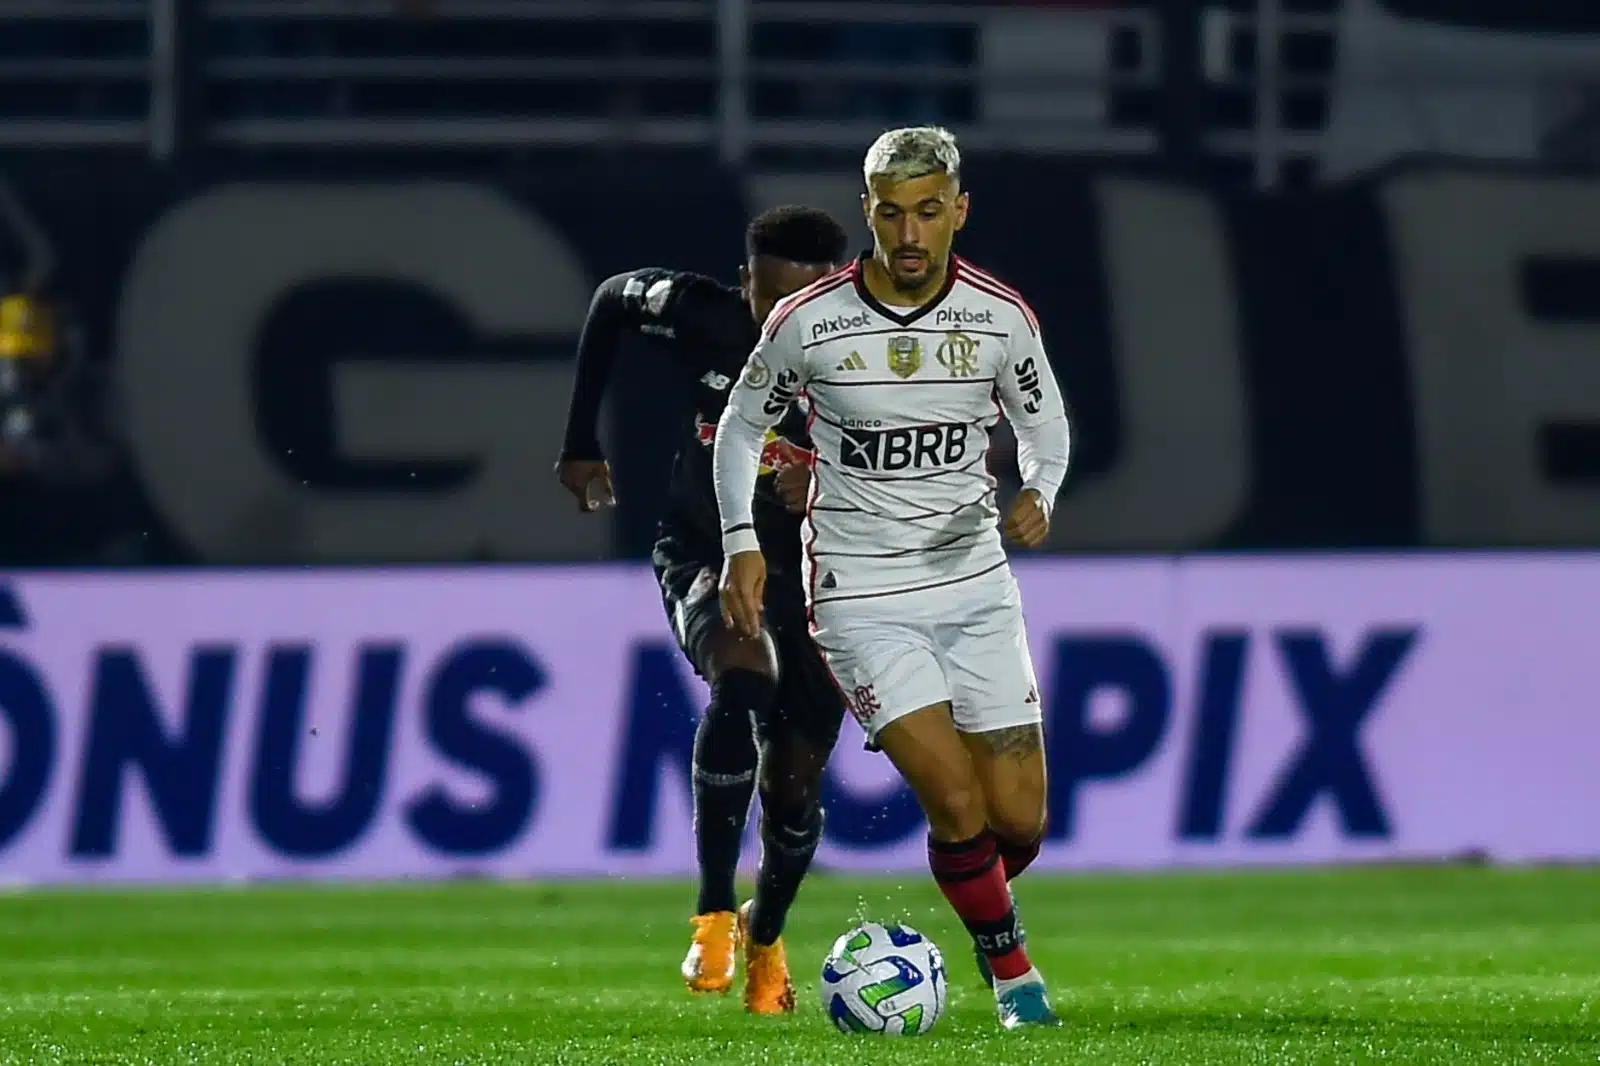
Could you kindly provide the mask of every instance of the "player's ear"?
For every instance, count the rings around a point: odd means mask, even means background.
[[[870,197],[869,193],[863,192],[860,198],[864,217],[870,226],[871,222],[871,210]]]
[[[741,294],[747,302],[751,297],[751,286],[752,274],[747,264],[741,264],[738,269],[738,274]]]
[[[970,204],[969,194],[963,190],[957,197],[955,203],[955,230],[963,229],[968,219]]]

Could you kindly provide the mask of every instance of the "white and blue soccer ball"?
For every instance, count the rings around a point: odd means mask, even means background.
[[[906,1036],[924,1035],[933,1029],[947,1006],[948,986],[945,964],[939,949],[926,937],[906,925],[865,922],[836,939],[823,965],[820,989],[823,1008],[836,1027],[845,1032]]]

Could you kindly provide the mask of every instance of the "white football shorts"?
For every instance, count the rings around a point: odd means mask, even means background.
[[[813,634],[852,712],[872,743],[884,726],[921,708],[949,701],[957,730],[967,734],[1042,723],[1042,710],[1017,584],[1007,565],[986,574],[943,587],[854,600],[835,600],[815,605]]]

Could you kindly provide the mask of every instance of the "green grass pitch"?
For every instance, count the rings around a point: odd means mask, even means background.
[[[787,936],[802,1009],[785,1020],[746,1017],[736,996],[692,1000],[676,975],[687,940],[688,885],[655,883],[249,888],[207,891],[20,893],[0,898],[0,1064],[295,1064],[299,1066],[626,1064],[1078,1064],[1106,1066],[1380,1063],[1446,1065],[1600,1062],[1600,870],[1391,869],[1293,873],[1025,878],[1018,887],[1032,947],[1067,1024],[1060,1031],[1000,1033],[989,992],[978,984],[965,939],[926,877],[866,880],[816,876],[804,889]],[[903,919],[936,939],[951,962],[952,1008],[931,1037],[907,1040],[843,1036],[829,1026],[816,999],[817,972],[827,945],[859,915]]]

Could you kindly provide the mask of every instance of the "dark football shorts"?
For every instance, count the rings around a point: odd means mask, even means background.
[[[765,621],[775,647],[779,664],[778,694],[774,711],[777,720],[757,725],[764,730],[791,728],[807,741],[831,749],[838,737],[845,709],[842,696],[823,658],[811,639],[804,590],[798,573],[772,568],[766,584]],[[679,645],[699,676],[709,679],[712,647],[723,627],[719,591],[722,563],[720,552],[710,552],[667,534],[655,543],[651,559],[672,628]]]

